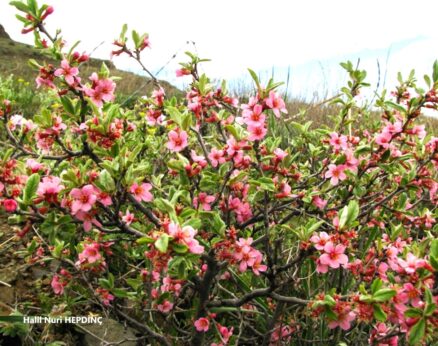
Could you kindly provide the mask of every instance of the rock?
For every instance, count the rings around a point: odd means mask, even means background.
[[[17,269],[13,267],[7,267],[3,269],[0,269],[0,281],[7,283],[10,283],[16,280],[18,273]]]
[[[31,268],[32,276],[35,279],[40,279],[44,277],[49,275],[50,273],[50,271],[43,267],[36,267],[36,266]]]
[[[14,304],[15,300],[15,291],[14,287],[10,287],[0,284],[0,302],[7,304]]]
[[[87,330],[101,339],[106,341],[108,343],[118,343],[126,339],[135,339],[136,336],[131,328],[126,328],[120,323],[112,319],[108,319],[104,318],[101,325],[97,324],[81,324],[81,327]],[[103,342],[98,339],[90,334],[86,333],[84,337],[84,346],[101,346]],[[125,341],[117,345],[126,346],[136,346],[137,343],[134,341],[128,340],[130,341]],[[78,328],[79,331],[84,332],[84,331]]]
[[[10,37],[5,30],[4,28],[0,23],[0,38],[5,38],[10,39]]]

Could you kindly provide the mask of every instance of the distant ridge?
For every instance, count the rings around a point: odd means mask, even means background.
[[[10,37],[2,25],[0,23],[0,38],[3,38],[10,39]]]
[[[4,28],[0,23],[0,78],[5,78],[12,75],[30,82],[34,81],[38,72],[29,66],[28,60],[33,59],[42,64],[46,62],[56,66],[60,64],[43,51],[32,46],[12,40]],[[149,78],[129,72],[117,69],[112,61],[93,58],[80,66],[80,74],[85,82],[92,72],[98,72],[103,62],[110,70],[111,76],[122,77],[117,82],[117,88],[119,96],[123,99],[131,99],[131,95],[135,94],[137,96],[149,95],[155,87]],[[159,80],[160,83],[168,96],[178,95],[179,96],[183,95],[182,91],[178,89],[166,81]]]

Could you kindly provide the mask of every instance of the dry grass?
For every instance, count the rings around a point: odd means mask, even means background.
[[[28,45],[10,40],[11,39],[1,37],[0,40],[0,76],[6,77],[12,74],[27,81],[33,81],[38,73],[28,65],[27,60],[32,59],[42,62],[57,64],[56,62],[42,54],[42,52]],[[148,95],[152,91],[153,87],[148,78],[128,72],[117,70],[111,62],[97,59],[92,59],[87,63],[81,66],[81,77],[85,79],[93,72],[99,69],[103,61],[110,69],[111,75],[121,77],[117,82],[118,96],[117,102],[124,102],[129,106],[130,101],[135,100],[135,96]],[[321,104],[317,102],[312,104],[299,99],[288,99],[287,104],[289,116],[293,121],[302,122],[313,121],[312,127],[326,126],[330,127],[333,125],[330,119],[330,115],[334,115],[338,113],[338,108],[328,103]],[[249,95],[253,88],[249,84],[242,82],[235,82],[232,88],[232,93],[236,95]],[[438,132],[438,119],[423,116],[419,122],[426,125],[428,131],[436,135]],[[166,91],[167,96],[182,96],[183,92],[164,81],[160,81]],[[377,119],[377,114],[372,118]]]

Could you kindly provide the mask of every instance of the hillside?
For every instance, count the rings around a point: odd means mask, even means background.
[[[45,61],[57,65],[58,63],[44,55],[43,52],[29,45],[14,41],[9,36],[0,23],[0,77],[5,78],[12,74],[18,78],[21,78],[27,81],[33,81],[37,75],[36,71],[27,64],[29,59],[34,59],[39,62]],[[109,67],[112,76],[116,76],[121,78],[117,83],[119,96],[121,99],[126,98],[135,93],[140,96],[150,93],[153,87],[152,83],[147,83],[150,79],[129,72],[118,70],[111,61],[91,58],[89,62],[83,64],[81,68],[81,77],[86,79],[90,76],[92,72],[98,70],[103,62]],[[168,95],[178,95],[182,92],[165,81],[159,81]]]

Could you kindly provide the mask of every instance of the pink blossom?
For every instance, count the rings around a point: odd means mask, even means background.
[[[218,323],[217,326],[222,338],[222,341],[227,344],[230,338],[233,334],[233,332],[234,328],[232,327],[228,329],[227,327],[223,326]]]
[[[58,275],[54,275],[51,282],[51,286],[53,290],[56,295],[60,295],[63,294],[64,290],[64,284],[59,281],[59,277]]]
[[[199,204],[201,205],[203,210],[208,211],[212,210],[210,205],[215,199],[216,198],[212,195],[208,195],[204,192],[200,192],[198,197],[195,197],[193,201],[194,206],[195,206],[197,209]]]
[[[1,194],[4,190],[5,187],[3,183],[0,182],[0,196]]]
[[[320,257],[321,264],[326,265],[334,269],[339,268],[340,265],[346,265],[348,262],[348,257],[344,254],[345,246],[341,244],[335,246],[331,241],[326,243],[324,247],[324,253]]]
[[[343,310],[338,312],[337,316],[337,320],[331,321],[328,325],[329,328],[332,329],[339,327],[344,330],[347,330],[351,328],[351,322],[356,318],[356,314],[354,312],[350,311],[350,307],[347,306],[343,308]]]
[[[167,148],[170,150],[174,152],[179,152],[181,151],[188,146],[188,136],[186,131],[177,129],[179,130],[173,130],[169,132],[168,136],[169,140],[166,144]]]
[[[255,261],[252,265],[252,270],[255,275],[258,276],[260,275],[260,272],[266,272],[267,268],[267,266],[263,264],[262,265],[263,256],[261,252],[257,250],[252,250],[255,251]]]
[[[228,156],[232,157],[233,156],[242,149],[242,148],[245,144],[245,142],[243,141],[239,141],[238,143],[234,137],[230,137],[227,141],[227,146],[226,151],[228,155]]]
[[[247,126],[247,128],[250,134],[249,135],[248,140],[252,141],[261,140],[266,136],[267,132],[267,130],[264,124],[254,125],[252,124]]]
[[[102,302],[105,306],[109,306],[111,302],[112,301],[113,301],[115,297],[111,294],[109,292],[107,289],[98,288],[97,290],[96,288],[96,293],[99,295]]]
[[[75,215],[78,211],[89,212],[95,203],[96,203],[97,197],[95,194],[95,189],[93,185],[89,184],[84,186],[80,190],[79,188],[75,188],[71,190],[70,195],[74,200],[72,204],[72,214]]]
[[[135,183],[129,188],[129,192],[131,192],[134,196],[137,201],[140,202],[144,201],[145,202],[150,202],[153,200],[153,196],[150,192],[151,188],[152,190],[152,185],[149,183],[143,183],[140,185],[136,183]]]
[[[325,232],[320,232],[319,235],[313,235],[310,239],[311,242],[314,243],[314,247],[318,250],[323,250],[326,244],[330,241],[331,237]]]
[[[329,142],[330,144],[336,152],[340,150],[340,149],[345,150],[348,148],[347,137],[344,135],[339,136],[338,133],[334,132],[332,134],[331,132],[331,137]]]
[[[83,227],[86,232],[90,231],[92,227],[92,225],[94,225],[98,227],[102,227],[102,224],[98,221],[95,218],[93,214],[88,212],[84,212],[83,210],[78,210],[75,215],[75,217],[79,220],[83,222]]]
[[[77,67],[71,67],[69,63],[65,58],[61,63],[61,68],[55,70],[54,75],[59,77],[60,76],[64,76],[65,81],[70,85],[73,85],[75,81],[74,77],[78,75],[79,71]]]
[[[27,159],[26,162],[26,166],[33,172],[31,173],[35,173],[39,171],[44,169],[44,165],[41,163],[33,159]]]
[[[288,112],[285,106],[285,102],[284,101],[278,94],[271,90],[269,93],[269,97],[265,99],[266,106],[273,110],[274,113],[277,118],[281,117],[280,116],[280,112],[287,114]]]
[[[101,260],[103,258],[102,257],[99,251],[100,246],[98,243],[94,242],[90,244],[84,244],[84,248],[82,252],[79,255],[79,263],[81,264],[86,262],[91,264]]]
[[[3,205],[6,212],[11,213],[16,211],[18,207],[18,203],[13,199],[6,199],[3,201]]]
[[[157,125],[161,125],[163,124],[165,120],[165,116],[162,114],[161,110],[152,109],[148,109],[147,114],[147,121],[148,125],[153,126]]]
[[[215,148],[213,148],[208,156],[213,167],[216,167],[221,164],[225,162],[226,160],[224,156],[224,151],[222,150],[218,150]]]
[[[110,79],[105,78],[101,80],[96,73],[93,73],[90,78],[92,82],[91,88],[85,88],[83,89],[86,95],[91,98],[92,102],[98,107],[102,107],[104,101],[110,101],[114,100],[114,91],[117,85]]]
[[[387,123],[387,124],[383,130],[383,132],[387,132],[391,134],[396,134],[402,132],[402,128],[403,126],[401,121],[397,121],[394,123]]]
[[[425,125],[416,125],[411,129],[410,133],[414,135],[417,135],[419,139],[423,139],[426,136],[427,132],[425,130]]]
[[[262,113],[263,109],[262,105],[256,104],[252,110],[252,111],[248,110],[244,110],[242,119],[245,124],[255,126],[263,126],[265,122],[266,118],[266,116]]]
[[[112,199],[110,195],[106,192],[100,191],[99,189],[95,188],[97,199],[98,202],[105,206],[109,206],[112,205]]]
[[[328,170],[325,175],[325,178],[331,178],[330,183],[334,186],[338,185],[339,181],[344,181],[347,177],[344,171],[345,171],[345,166],[343,165],[339,165],[331,164],[328,166]]]
[[[425,260],[421,259],[419,259],[414,255],[412,253],[408,253],[405,260],[398,258],[397,257],[399,266],[404,269],[407,274],[414,274],[418,268],[423,268],[426,264]]]
[[[385,132],[380,133],[377,135],[375,140],[377,144],[378,144],[384,148],[387,149],[392,138],[392,134],[384,131]]]
[[[282,150],[283,149],[277,148],[274,150],[274,154],[277,160],[282,161],[288,154],[287,152]]]
[[[182,68],[181,69],[177,69],[176,72],[176,77],[181,77],[186,75],[190,75],[191,73],[188,69]]]
[[[159,89],[155,89],[152,93],[152,98],[154,98],[158,106],[162,106],[163,104],[165,93],[164,89],[161,86]]]
[[[45,86],[51,89],[56,89],[56,87],[52,80],[49,78],[45,78],[41,76],[39,76],[35,79],[36,85],[37,83],[37,88],[40,88],[41,86]]]
[[[128,225],[129,225],[134,221],[135,217],[135,215],[128,210],[126,210],[126,212],[122,217],[122,221],[123,221]]]
[[[204,317],[202,317],[200,318],[194,322],[194,326],[195,326],[197,331],[200,332],[207,332],[209,329],[209,325],[210,323],[208,319]]]
[[[191,150],[191,156],[192,160],[198,164],[203,168],[207,166],[208,163],[207,162],[204,156],[199,155],[198,156],[194,150]]]
[[[280,185],[280,192],[276,194],[275,195],[276,198],[285,198],[291,196],[291,186],[286,182],[282,182]]]
[[[190,252],[196,254],[200,254],[204,252],[204,247],[200,245],[198,241],[194,238],[198,231],[194,229],[190,226],[185,226],[181,228],[180,226],[172,222],[167,226],[167,231],[169,235],[173,237],[174,241],[186,245],[189,249]]]
[[[167,300],[164,300],[162,303],[157,305],[158,310],[162,312],[163,313],[167,313],[172,310],[174,304]]]
[[[313,196],[312,199],[312,204],[316,207],[322,210],[323,209],[324,209],[327,204],[327,201],[323,199],[318,196]]]
[[[357,172],[357,168],[359,163],[359,160],[355,158],[353,151],[349,149],[348,149],[344,152],[346,159],[344,165],[346,168],[353,172]]]
[[[61,191],[65,188],[61,183],[61,179],[59,177],[53,176],[48,176],[43,178],[38,187],[37,191],[37,195],[41,197],[47,198],[51,198],[52,196],[56,196]]]
[[[253,238],[250,237],[246,239],[244,238],[239,238],[239,239],[236,243],[236,245],[240,251],[248,252],[252,249],[251,245],[253,241]]]

